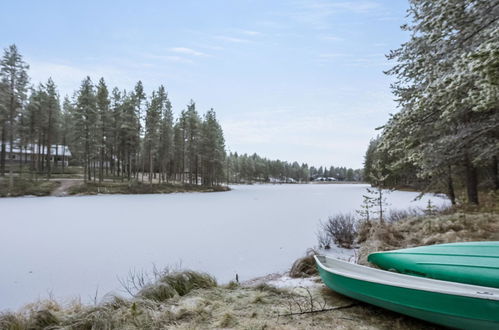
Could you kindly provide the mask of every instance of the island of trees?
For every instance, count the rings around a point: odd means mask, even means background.
[[[68,177],[79,177],[89,185],[100,185],[110,182],[161,184],[179,183],[184,185],[212,187],[227,183],[276,182],[306,182],[319,176],[331,176],[337,180],[362,181],[361,171],[343,167],[317,168],[302,164],[263,158],[255,154],[251,155],[226,152],[223,131],[217,119],[215,111],[211,109],[201,116],[192,100],[176,119],[165,86],[160,86],[149,95],[145,93],[142,81],[137,82],[132,90],[110,89],[102,77],[96,84],[87,76],[71,97],[65,96],[61,102],[55,82],[51,79],[36,86],[30,85],[27,66],[16,46],[12,45],[5,49],[0,65],[0,185],[6,192],[2,195],[10,195],[19,181],[30,180],[31,186],[41,178]]]
[[[426,0],[410,2],[409,14],[413,22],[402,27],[411,34],[411,38],[387,57],[397,63],[387,73],[397,79],[392,87],[400,109],[382,128],[381,135],[370,143],[365,160],[365,174],[371,183],[387,187],[411,186],[419,189],[446,192],[454,205],[456,201],[456,192],[465,189],[468,203],[479,204],[479,191],[499,190],[498,164],[499,141],[499,1],[464,1]]]

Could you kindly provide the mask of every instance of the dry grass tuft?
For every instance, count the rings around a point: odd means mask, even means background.
[[[483,212],[479,213],[467,213],[457,212],[450,214],[441,214],[433,216],[420,217],[412,217],[396,222],[382,224],[377,222],[372,222],[368,225],[364,223],[364,228],[361,232],[363,241],[359,250],[359,264],[368,265],[367,256],[373,252],[427,245],[458,242],[471,241],[499,240],[499,217],[495,212],[487,213]]]
[[[157,301],[159,302],[167,300],[176,296],[176,295],[183,296],[196,289],[203,289],[215,287],[217,286],[216,280],[210,275],[191,271],[182,271],[180,272],[168,273],[160,277],[156,282],[146,285],[138,292],[137,297]]]
[[[237,320],[233,315],[229,313],[225,313],[222,317],[219,323],[219,327],[224,328],[232,328],[237,324]]]
[[[313,250],[308,250],[306,256],[299,259],[294,262],[291,268],[289,273],[290,277],[295,278],[308,277],[317,275],[318,273],[314,257],[317,253]]]
[[[268,292],[276,295],[287,294],[287,290],[265,283],[261,283],[261,284],[255,286],[254,288],[259,291],[264,292]]]

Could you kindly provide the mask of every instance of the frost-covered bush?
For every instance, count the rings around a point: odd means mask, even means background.
[[[331,216],[325,223],[321,223],[321,231],[323,235],[330,237],[333,242],[337,245],[344,248],[351,248],[354,243],[357,234],[356,225],[356,220],[354,216],[350,214],[336,214],[338,215]]]

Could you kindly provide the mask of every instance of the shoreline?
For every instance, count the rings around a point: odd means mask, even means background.
[[[238,329],[259,328],[282,329],[307,328],[327,329],[333,327],[342,328],[405,329],[414,330],[424,328],[439,330],[438,326],[345,297],[327,288],[315,273],[302,277],[292,277],[293,268],[288,272],[267,274],[241,283],[231,282],[216,286],[214,278],[206,274],[186,271],[170,272],[158,272],[154,280],[141,285],[130,298],[108,295],[93,304],[84,304],[77,300],[63,304],[50,298],[29,303],[16,311],[0,310],[0,327],[9,328],[12,324],[21,325],[17,329],[29,329],[41,324],[45,327],[70,328],[76,324],[87,324],[89,328],[98,324],[113,328],[143,329],[148,328],[188,329],[195,328],[234,328]],[[358,263],[366,265],[366,256],[371,252],[421,245],[435,244],[457,241],[499,240],[497,210],[493,208],[472,212],[457,210],[450,213],[410,217],[386,224],[373,223],[368,235],[360,244],[359,250],[334,248],[327,251],[347,259],[356,258]],[[302,312],[311,309],[320,309],[310,314]],[[176,291],[170,294],[168,290],[173,284]],[[327,306],[323,312],[318,306]]]
[[[151,186],[148,182],[136,181],[131,182],[123,181],[111,181],[108,179],[101,183],[97,182],[90,182],[84,183],[83,179],[79,178],[61,178],[41,179],[35,180],[17,177],[13,195],[9,195],[8,190],[8,179],[0,179],[0,198],[29,197],[45,197],[49,196],[56,197],[79,196],[112,195],[133,195],[156,194],[184,193],[191,192],[223,192],[231,190],[230,186],[247,185],[327,185],[368,184],[364,182],[352,181],[316,182],[264,182],[242,183],[229,183],[229,185],[223,185],[207,186],[177,183],[153,183]],[[20,180],[23,184],[18,183]]]
[[[4,178],[0,184],[0,198],[33,197],[46,197],[50,196],[55,197],[82,196],[109,195],[134,195],[157,194],[184,193],[191,192],[218,192],[231,191],[230,187],[220,185],[212,186],[208,186],[174,183],[154,183],[151,185],[147,182],[133,181],[135,182],[108,181],[100,182],[90,182],[84,183],[83,179],[65,178],[52,178],[48,180],[44,179],[37,180],[23,179],[18,179],[14,187],[14,191],[11,196],[8,191],[8,180]]]

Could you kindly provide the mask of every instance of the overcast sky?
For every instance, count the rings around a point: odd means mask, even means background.
[[[0,22],[0,47],[15,43],[31,67],[29,73],[34,84],[52,77],[59,88],[61,96],[73,93],[87,74],[96,82],[102,75],[110,87],[131,88],[140,79],[148,92],[162,84],[166,87],[177,115],[192,98],[201,114],[213,106],[224,130],[227,148],[240,153],[255,153],[274,159],[303,162],[313,165],[361,167],[365,150],[370,139],[376,135],[375,128],[383,124],[396,109],[389,87],[391,79],[382,73],[391,66],[384,55],[404,42],[408,36],[398,28],[406,21],[406,0],[355,0],[209,1],[103,1],[27,1],[19,0],[2,2],[2,18]]]

